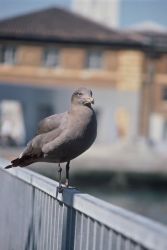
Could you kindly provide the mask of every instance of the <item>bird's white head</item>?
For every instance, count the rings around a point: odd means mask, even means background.
[[[92,92],[91,90],[84,87],[82,87],[74,91],[73,95],[72,93],[72,97],[71,99],[72,105],[81,105],[91,107],[91,104],[94,104],[94,100],[92,96]]]

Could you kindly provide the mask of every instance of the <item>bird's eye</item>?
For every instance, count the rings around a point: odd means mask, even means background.
[[[83,94],[79,92],[78,91],[77,95],[80,96]]]

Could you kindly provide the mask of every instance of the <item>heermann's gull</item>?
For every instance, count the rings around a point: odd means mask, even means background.
[[[61,187],[61,175],[62,169],[59,163],[67,162],[66,167],[66,180],[65,185],[69,187],[69,167],[70,161],[78,156],[88,149],[92,144],[96,138],[97,128],[96,116],[91,104],[94,103],[94,99],[92,97],[92,91],[86,88],[78,88],[73,94],[71,100],[71,106],[70,110],[64,113],[58,114],[53,115],[46,118],[39,123],[39,127],[36,135],[27,145],[27,146],[20,156],[20,157],[15,159],[11,161],[11,165],[7,166],[6,169],[19,166],[24,167],[36,162],[47,162],[58,163],[59,167],[58,169],[59,175],[59,187]]]

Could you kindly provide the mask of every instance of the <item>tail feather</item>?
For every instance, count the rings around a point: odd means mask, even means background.
[[[20,164],[25,160],[22,158],[17,158],[11,161],[13,167],[19,166],[19,164]]]
[[[28,156],[24,156],[20,158],[17,158],[11,161],[11,164],[5,167],[5,169],[8,169],[19,166],[22,167],[24,167],[34,162],[34,160],[30,157]]]
[[[12,163],[11,165],[6,166],[5,169],[9,169],[13,167]]]
[[[20,161],[20,160],[21,159],[17,158],[13,160],[12,160],[10,165],[6,166],[5,169],[9,169],[15,167],[17,167],[19,165]]]
[[[22,159],[18,158],[17,158],[13,160],[12,160],[10,165],[6,166],[5,169],[8,169],[19,166],[22,162]]]

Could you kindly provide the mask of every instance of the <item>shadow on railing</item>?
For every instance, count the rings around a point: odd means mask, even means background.
[[[6,250],[54,250],[112,250],[129,250],[138,249],[142,250],[146,249],[159,250],[167,250],[167,228],[148,219],[107,203],[89,195],[81,193],[74,188],[64,189],[62,194],[57,192],[58,183],[52,180],[26,169],[16,168],[7,171],[1,168],[0,171],[0,241],[1,249]]]

